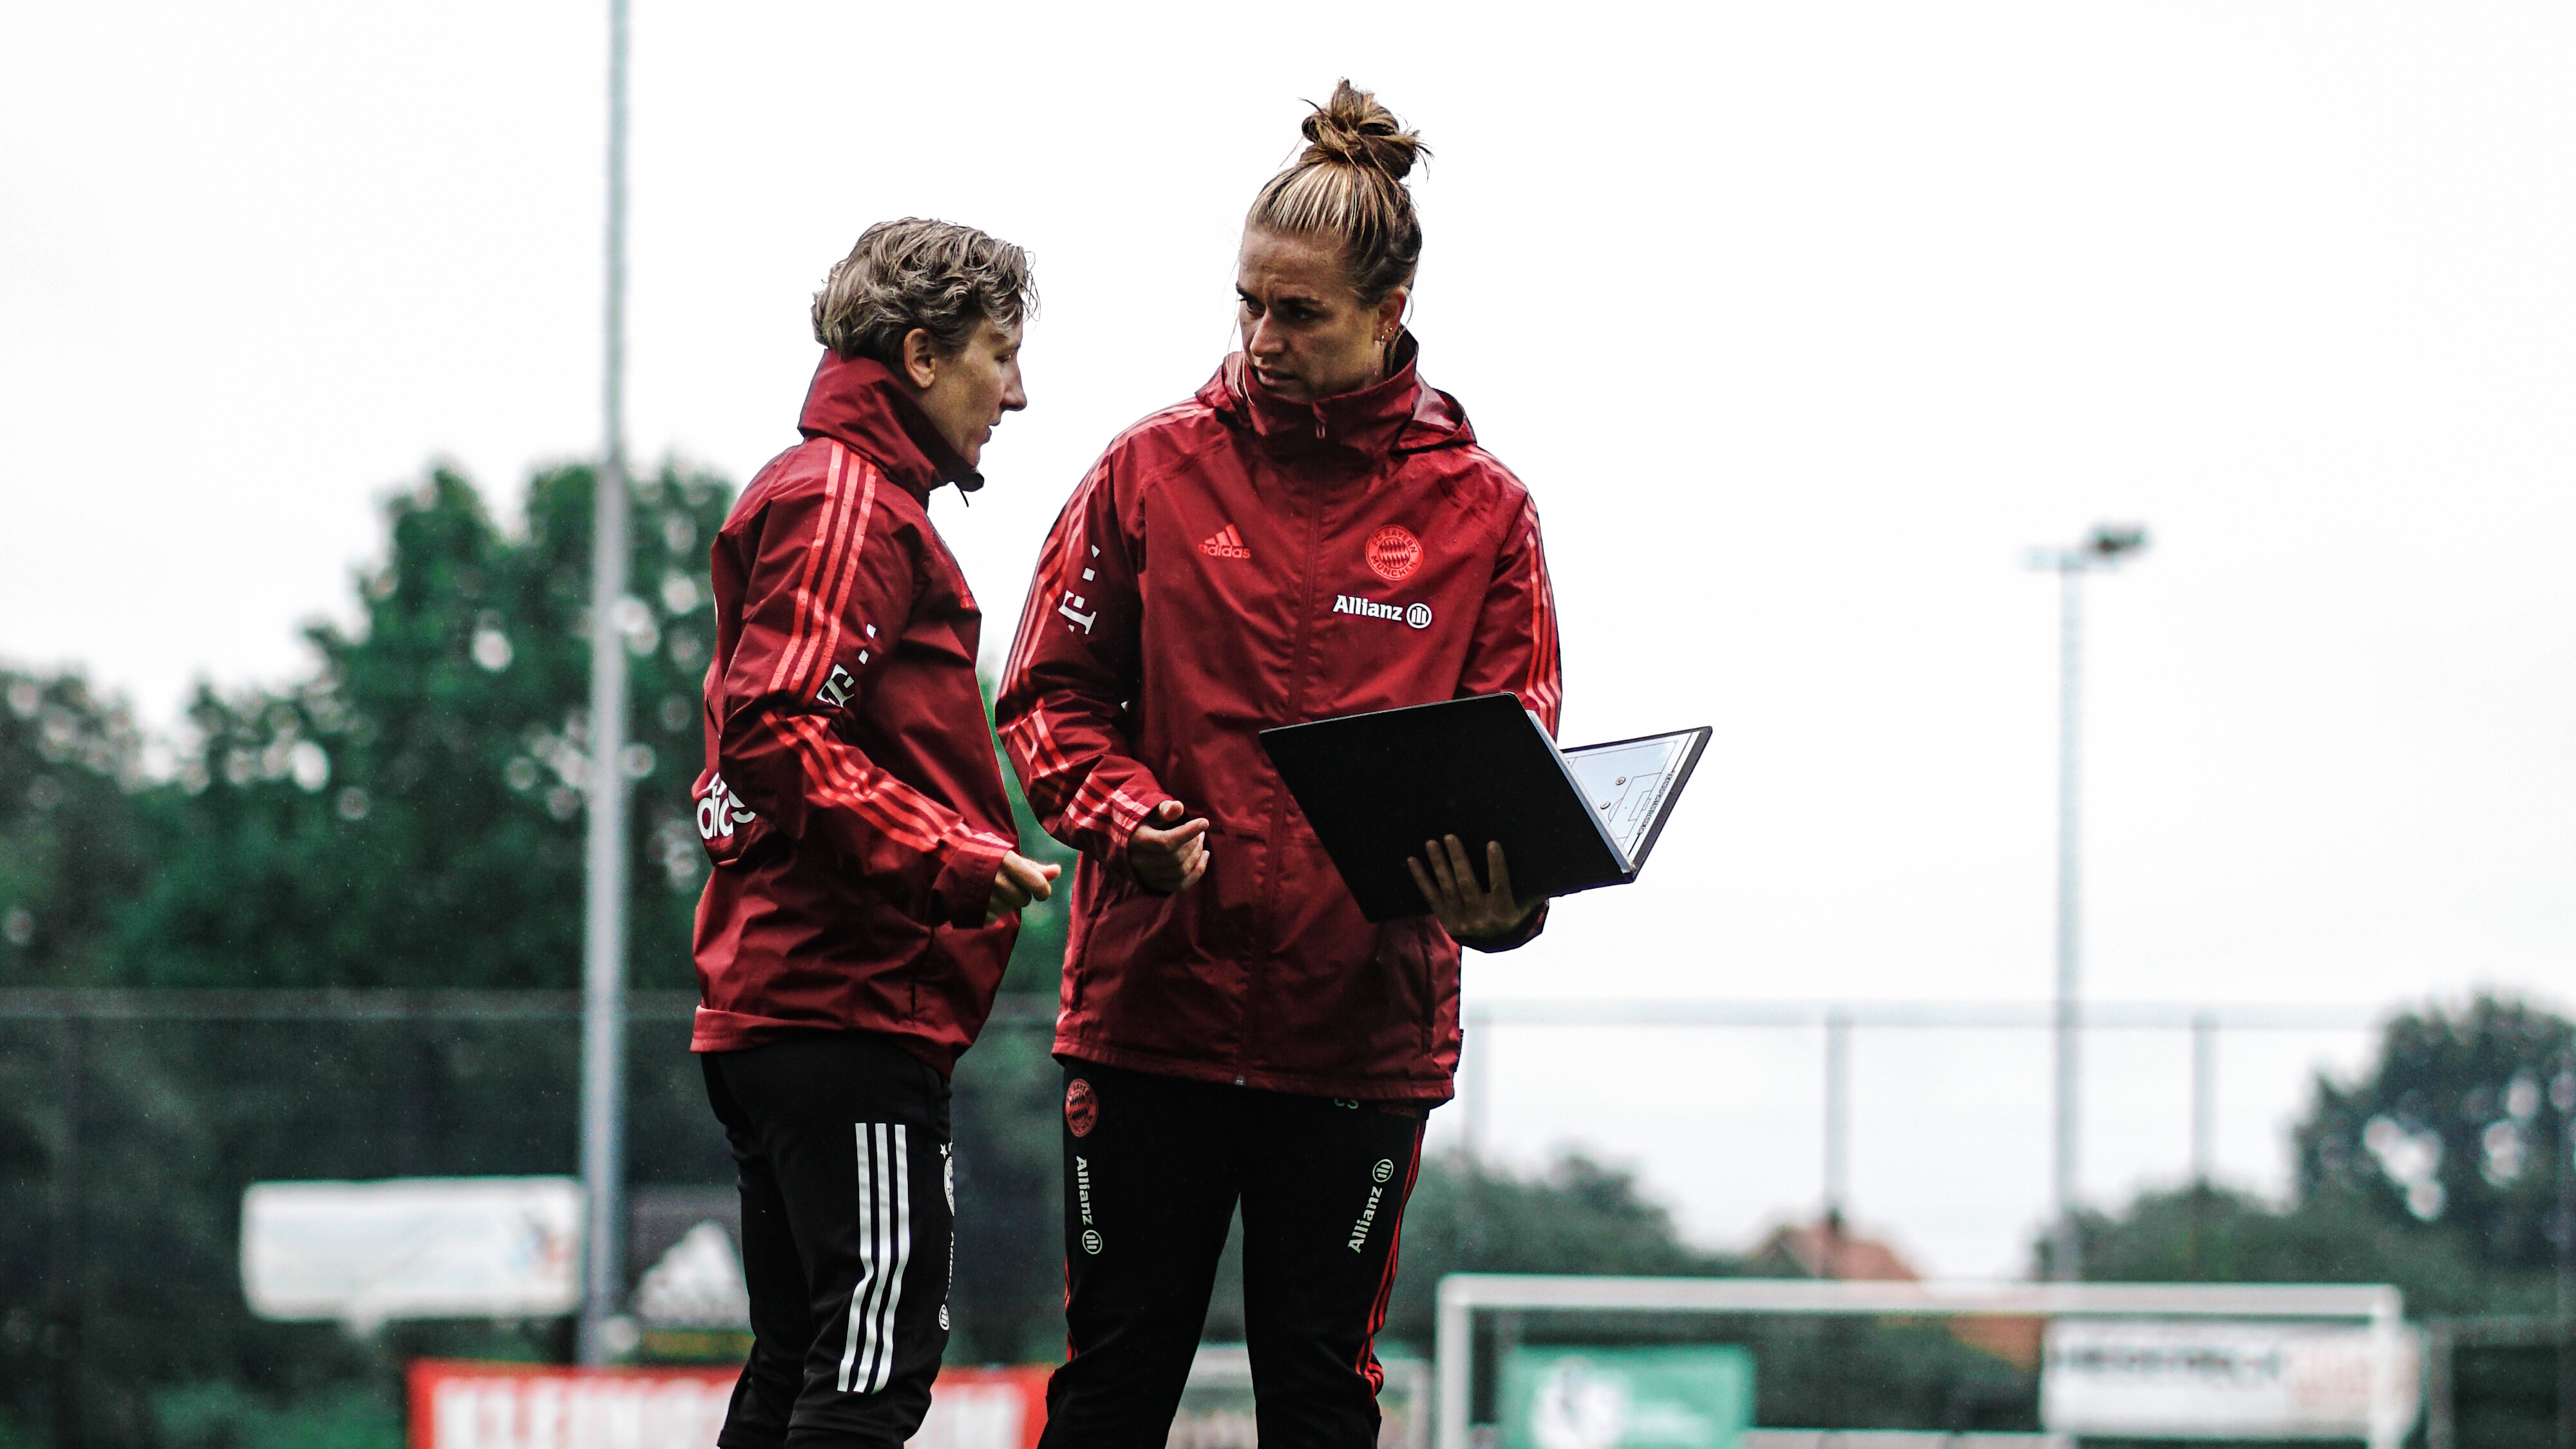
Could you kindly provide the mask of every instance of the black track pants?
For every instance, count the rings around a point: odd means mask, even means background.
[[[1368,1449],[1377,1442],[1380,1370],[1372,1348],[1394,1281],[1401,1214],[1417,1170],[1423,1122],[1415,1106],[1396,1109],[1192,1082],[1068,1061],[1064,1128],[1070,1360],[1052,1376],[1042,1449],[1133,1449],[1165,1443],[1200,1335],[1217,1265],[1238,1198],[1244,1222],[1244,1289],[1259,1441],[1264,1449]]]
[[[709,1094],[739,1169],[744,1263],[755,1340],[718,1442],[725,1449],[898,1449],[921,1424],[948,1337],[946,1301],[953,1263],[953,1179],[950,1174],[949,1085],[934,1069],[879,1036],[850,1033],[810,1036],[701,1057]]]

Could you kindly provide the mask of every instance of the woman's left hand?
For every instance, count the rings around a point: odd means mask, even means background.
[[[1519,903],[1513,895],[1503,849],[1499,842],[1488,842],[1487,855],[1489,889],[1480,889],[1462,841],[1454,834],[1426,843],[1424,855],[1409,858],[1408,863],[1419,888],[1443,927],[1455,939],[1496,937],[1507,934],[1523,924],[1540,902]]]

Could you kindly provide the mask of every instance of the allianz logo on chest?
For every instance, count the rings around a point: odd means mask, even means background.
[[[1333,613],[1348,614],[1403,623],[1417,630],[1427,628],[1432,621],[1432,612],[1427,604],[1419,601],[1403,606],[1381,603],[1361,596],[1337,595]]]

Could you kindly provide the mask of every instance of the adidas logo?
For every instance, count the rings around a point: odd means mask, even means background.
[[[1244,546],[1236,528],[1230,524],[1199,545],[1203,552],[1213,557],[1240,559],[1249,558],[1249,550]]]

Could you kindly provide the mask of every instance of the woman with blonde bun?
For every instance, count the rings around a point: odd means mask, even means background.
[[[1073,494],[1043,549],[995,712],[1013,763],[1045,828],[1079,852],[1055,1051],[1066,1072],[1063,1124],[1070,1359],[1050,1383],[1049,1449],[1164,1443],[1196,1348],[1231,1216],[1241,1206],[1247,1333],[1263,1449],[1375,1444],[1382,1373],[1371,1345],[1385,1315],[1428,1110],[1450,1098],[1459,1051],[1460,946],[1506,951],[1538,934],[1546,904],[1515,896],[1500,848],[1447,836],[1412,861],[1429,913],[1379,926],[1366,920],[1256,741],[1270,725],[1511,691],[1553,731],[1560,697],[1554,612],[1535,508],[1524,486],[1476,442],[1460,403],[1419,378],[1417,342],[1403,325],[1423,238],[1405,178],[1426,148],[1383,107],[1346,81],[1304,121],[1305,151],[1259,190],[1242,231],[1236,285],[1241,347],[1195,395],[1116,437]]]

